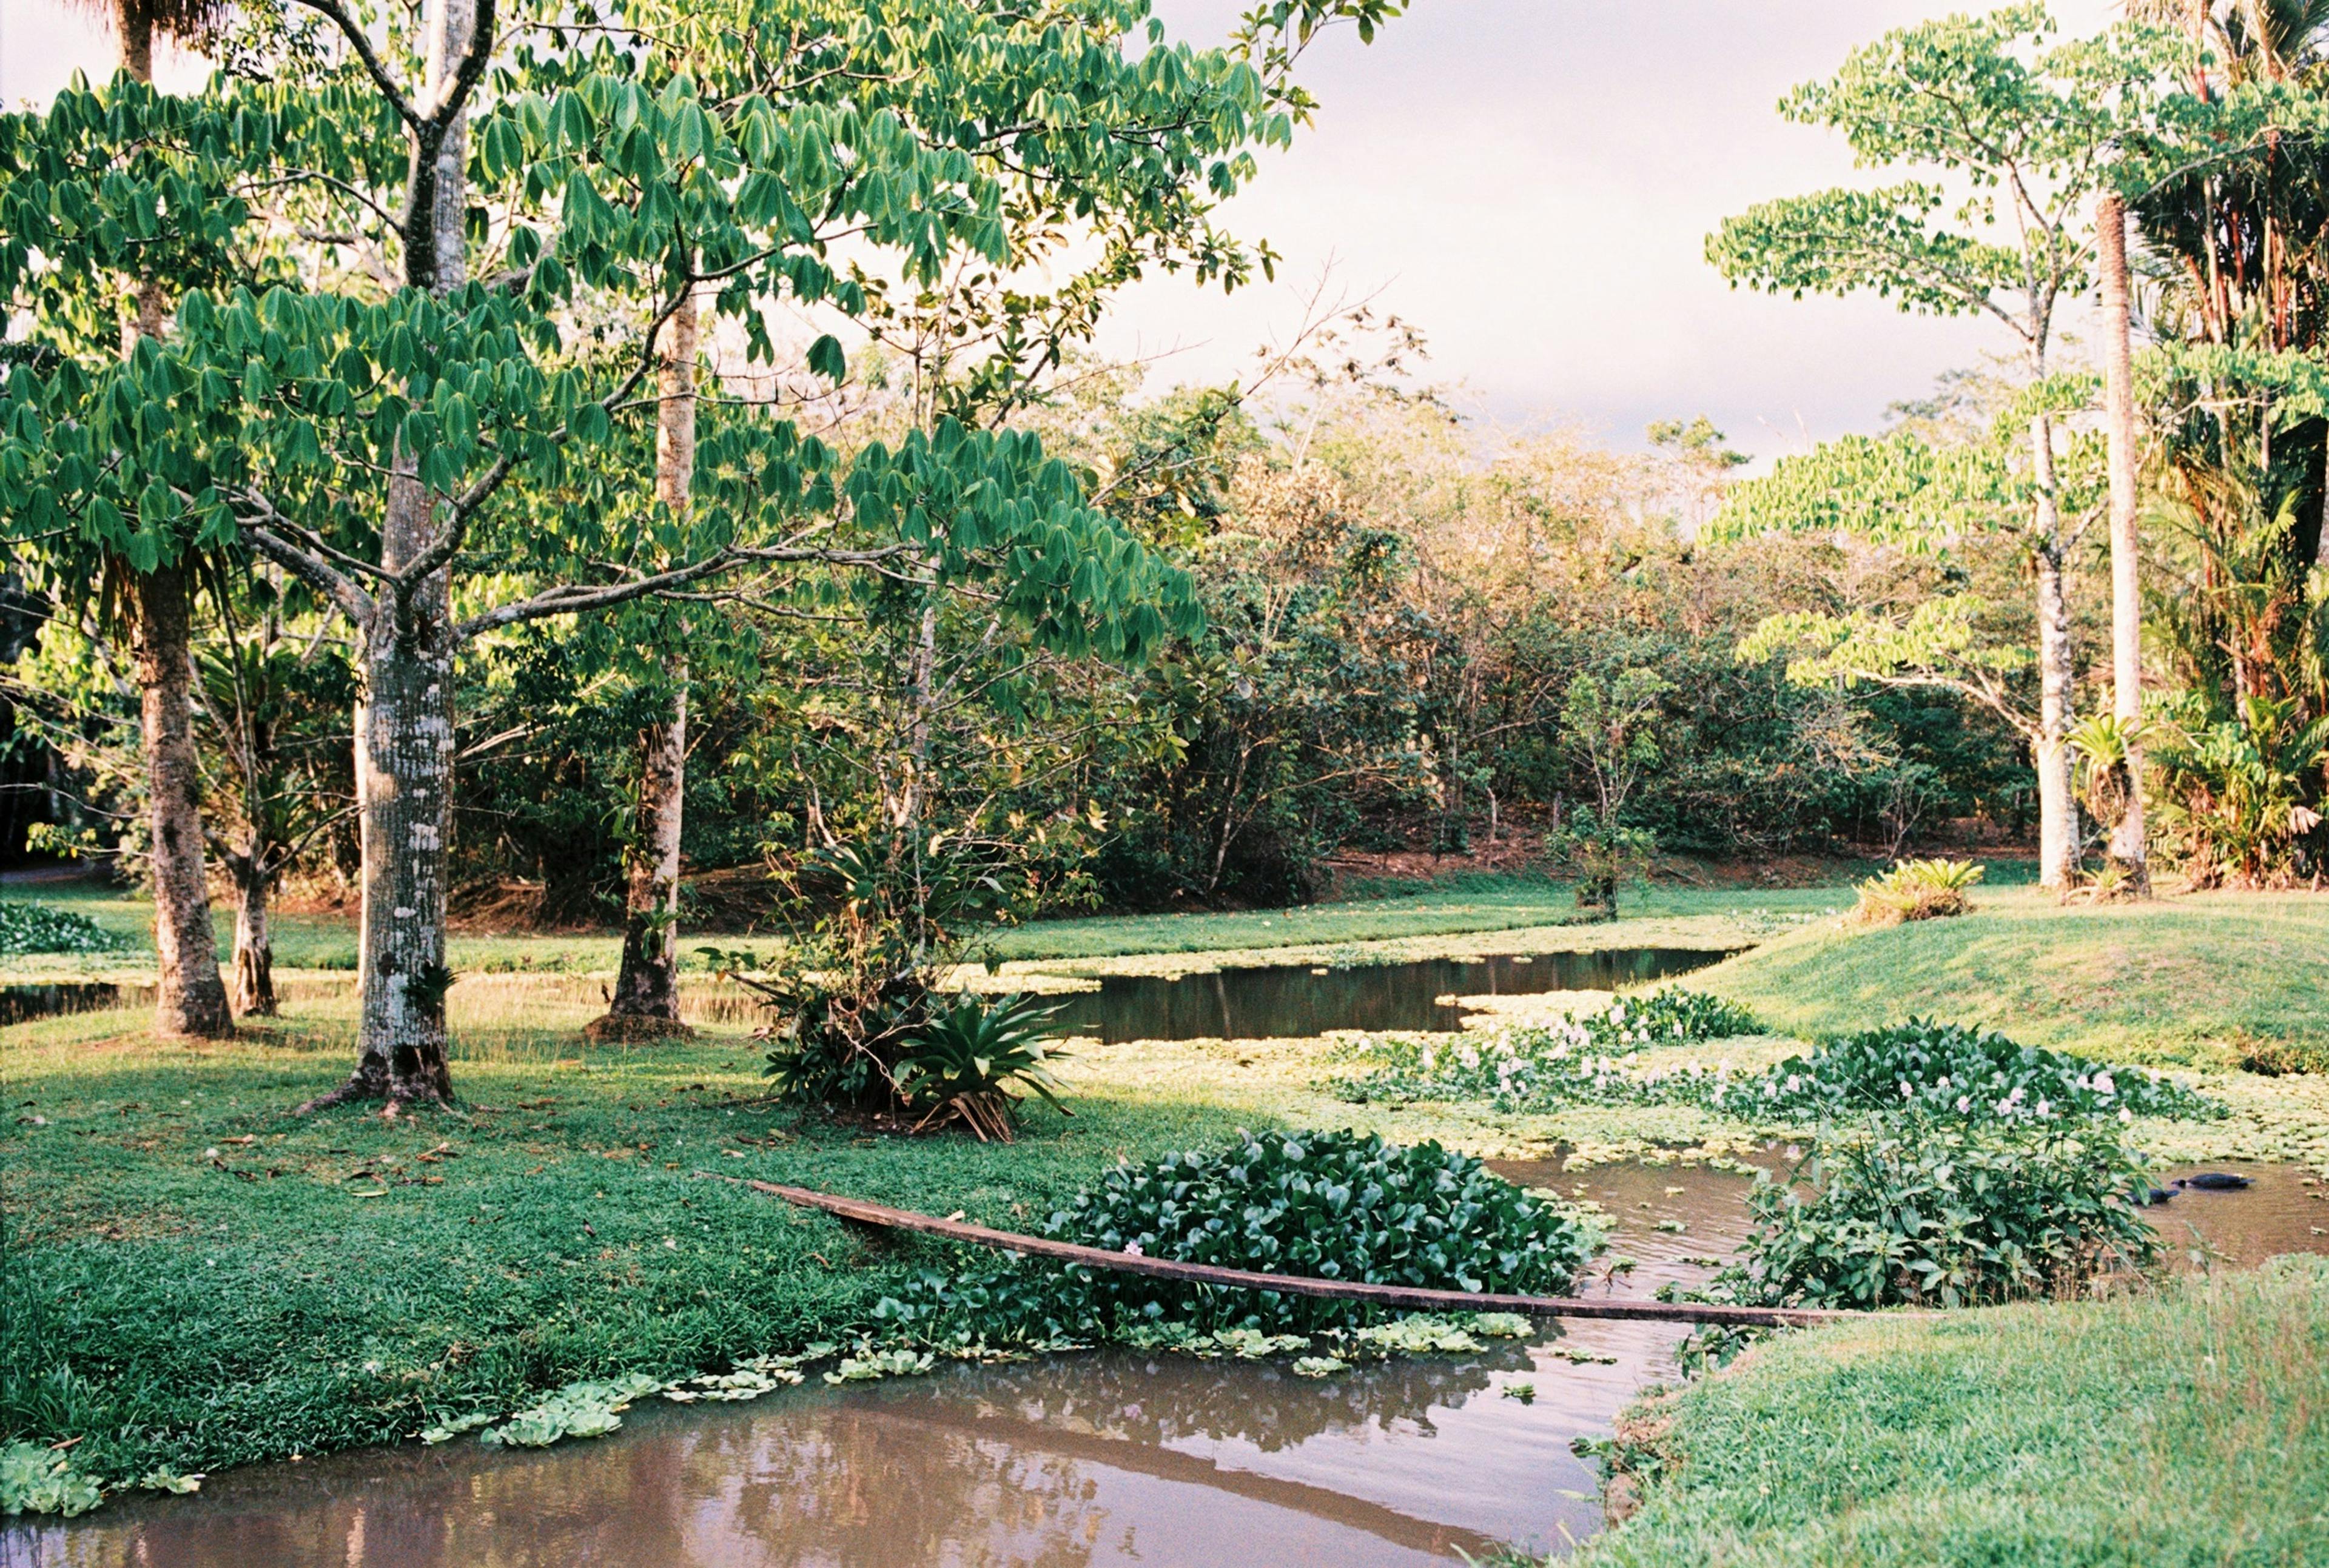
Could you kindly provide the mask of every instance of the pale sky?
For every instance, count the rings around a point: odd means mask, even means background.
[[[1616,446],[1637,446],[1649,419],[1707,412],[1740,446],[1766,456],[1848,430],[1874,428],[1887,402],[1923,392],[1936,374],[2005,345],[1996,332],[1974,323],[1901,315],[1877,299],[1794,302],[1733,291],[1702,258],[1702,238],[1725,216],[1762,199],[1861,178],[1837,137],[1781,121],[1773,106],[1795,82],[1832,72],[1853,45],[1909,20],[1981,6],[1978,0],[1418,0],[1366,48],[1344,31],[1314,45],[1303,74],[1324,106],[1315,124],[1226,211],[1234,231],[1270,240],[1286,258],[1279,282],[1226,297],[1170,278],[1144,284],[1124,296],[1101,340],[1108,353],[1165,356],[1151,384],[1235,377],[1258,343],[1296,326],[1308,286],[1330,262],[1341,287],[1422,327],[1431,344],[1430,378],[1460,384],[1496,419],[1575,422]],[[107,29],[55,0],[0,0],[0,99],[44,99],[77,68],[102,76],[115,59]],[[1217,41],[1251,0],[1155,0],[1175,36]],[[2066,32],[2092,29],[2110,9],[2104,0],[2057,0]],[[198,68],[162,61],[165,84]]]

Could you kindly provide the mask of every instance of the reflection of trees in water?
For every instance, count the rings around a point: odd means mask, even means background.
[[[1374,1425],[1430,1435],[1432,1407],[1455,1405],[1490,1385],[1492,1372],[1523,1369],[1531,1364],[1525,1347],[1506,1342],[1462,1357],[1405,1358],[1360,1366],[1328,1378],[1297,1377],[1286,1365],[1107,1352],[1061,1357],[1032,1365],[968,1368],[928,1392],[902,1384],[884,1386],[884,1399],[974,1404],[981,1413],[1125,1441],[1155,1444],[1192,1439],[1245,1441],[1267,1452],[1287,1449],[1317,1436]]]
[[[215,1481],[209,1495],[32,1531],[12,1525],[0,1555],[9,1568],[142,1568],[146,1563],[235,1563],[240,1568],[560,1568],[581,1561],[663,1565],[815,1562],[873,1565],[945,1561],[976,1568],[1084,1568],[1110,1524],[1093,1460],[1171,1480],[1218,1486],[1396,1541],[1414,1533],[1385,1511],[1310,1487],[1213,1476],[1203,1460],[1160,1452],[1176,1441],[1235,1441],[1278,1451],[1322,1434],[1373,1427],[1430,1435],[1430,1412],[1486,1389],[1493,1372],[1526,1366],[1524,1348],[1501,1344],[1480,1355],[1386,1361],[1314,1381],[1278,1365],[1103,1352],[1017,1366],[973,1367],[840,1393],[808,1390],[712,1419],[693,1418],[535,1453],[407,1450]],[[1441,1548],[1421,1524],[1413,1546]]]
[[[759,1543],[769,1562],[791,1562],[813,1547],[817,1561],[882,1565],[943,1562],[972,1568],[1082,1568],[1110,1515],[1076,1460],[891,1419],[881,1411],[849,1402],[687,1434],[689,1485],[682,1490],[691,1518],[689,1550],[666,1561],[712,1563],[760,1561],[734,1552],[737,1543]]]

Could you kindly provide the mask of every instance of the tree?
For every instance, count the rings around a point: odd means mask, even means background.
[[[1708,258],[1733,281],[1787,294],[1876,292],[1909,311],[1989,316],[2013,333],[2029,383],[2041,388],[2052,377],[2057,309],[2086,286],[2090,258],[2083,216],[2111,174],[2111,152],[2155,70],[2155,39],[2145,32],[2041,50],[2051,26],[2041,6],[2021,5],[1896,31],[1853,53],[1834,80],[1799,87],[1780,107],[1790,119],[1841,129],[1862,164],[1928,167],[1969,192],[1954,206],[1940,183],[1919,178],[1880,190],[1839,189],[1765,203],[1726,221],[1708,243]],[[2042,396],[2031,401],[2027,433],[2028,520],[2023,534],[2035,585],[2040,709],[2032,741],[2041,790],[2041,883],[2060,887],[2075,878],[2079,843],[2068,735],[2073,719],[2074,655],[2064,576],[2066,543],[2058,467],[2057,401]]]
[[[2112,579],[2112,656],[2119,816],[2111,828],[2107,851],[2136,896],[2148,896],[2149,883],[2140,728],[2143,719],[2140,556],[2136,439],[2135,425],[2129,280],[2124,200],[2117,191],[2107,189],[2098,194],[2096,206]]]
[[[1661,752],[1652,719],[1673,686],[1655,671],[1634,667],[1606,680],[1587,672],[1575,676],[1565,695],[1561,719],[1565,737],[1585,769],[1594,792],[1593,804],[1579,807],[1551,838],[1552,851],[1578,865],[1580,874],[1576,901],[1610,919],[1617,918],[1619,883],[1646,868],[1655,850],[1655,836],[1626,822],[1628,801],[1645,771],[1658,763]]]
[[[146,235],[194,236],[236,253],[248,286],[187,293],[168,341],[145,340],[118,366],[15,367],[0,413],[0,512],[22,539],[90,534],[151,549],[175,537],[266,556],[348,620],[358,637],[357,782],[364,858],[358,1066],[335,1098],[446,1099],[444,922],[454,662],[466,643],[531,620],[600,611],[745,569],[816,562],[875,569],[936,551],[985,549],[1004,565],[997,602],[1062,643],[1133,657],[1166,634],[1171,581],[1028,437],[946,423],[848,462],[761,409],[740,410],[699,436],[693,527],[589,455],[648,409],[654,341],[684,300],[703,289],[761,357],[775,356],[761,302],[780,296],[860,310],[866,292],[825,258],[844,234],[927,283],[952,253],[1004,258],[1001,190],[979,164],[1065,141],[1087,147],[1104,178],[1166,170],[1195,214],[1252,172],[1249,143],[1283,138],[1298,99],[1282,69],[1302,40],[1341,15],[1367,27],[1394,8],[1371,0],[1268,6],[1245,52],[1157,44],[1133,59],[1119,42],[1138,14],[1129,0],[1090,0],[1053,15],[921,0],[837,11],[796,0],[652,14],[728,69],[687,75],[630,9],[501,23],[493,0],[436,0],[377,35],[335,0],[302,0],[340,33],[338,59],[263,83],[219,80],[191,99],[131,88],[62,94],[45,117],[0,120],[0,290],[43,320],[61,274],[116,270]],[[806,362],[828,381],[846,372],[838,342],[818,339]],[[387,268],[376,284],[345,253]]]

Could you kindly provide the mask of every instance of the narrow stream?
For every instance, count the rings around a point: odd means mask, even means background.
[[[1389,1362],[1314,1381],[1281,1366],[1097,1351],[1019,1366],[954,1367],[927,1378],[836,1388],[812,1383],[739,1406],[636,1404],[614,1436],[533,1452],[412,1445],[220,1476],[195,1497],[127,1499],[76,1522],[15,1520],[0,1526],[0,1568],[467,1568],[606,1564],[662,1568],[883,1568],[926,1563],[1062,1568],[1136,1563],[1184,1568],[1446,1564],[1503,1545],[1555,1552],[1600,1528],[1594,1473],[1569,1450],[1576,1436],[1603,1433],[1644,1384],[1671,1379],[1680,1327],[1579,1321],[1476,1355]],[[1744,1175],[1697,1168],[1517,1161],[1496,1166],[1513,1179],[1599,1203],[1614,1223],[1611,1253],[1637,1261],[1630,1273],[1584,1289],[1641,1297],[1670,1280],[1699,1283],[1745,1235]],[[2195,1251],[2242,1266],[2280,1252],[2329,1250],[2329,1191],[2290,1166],[2210,1166],[2255,1178],[2242,1193],[2186,1192],[2148,1214],[2183,1267]],[[1757,1162],[1783,1171],[1790,1151],[1775,1144]]]

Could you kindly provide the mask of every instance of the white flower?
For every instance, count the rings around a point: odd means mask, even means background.
[[[1124,1254],[1136,1257],[1144,1255],[1144,1251],[1138,1241],[1132,1241],[1126,1244],[1122,1250]]]
[[[2107,1070],[2096,1075],[2091,1081],[2093,1091],[2105,1097],[2109,1097],[2115,1094],[2116,1089],[2113,1078]]]
[[[1961,1114],[1965,1113],[1969,1110],[1970,1101],[1969,1096],[1960,1095],[1955,1103],[1955,1107],[1957,1113]]]
[[[2122,1106],[2117,1113],[2118,1118],[2123,1123],[2131,1122],[2132,1119],[2131,1110]]]
[[[1898,1086],[1900,1096],[1904,1101],[1911,1099],[1913,1095],[1912,1087],[1909,1081],[1903,1079],[1899,1082]]]
[[[2036,1113],[2041,1119],[2048,1118],[2051,1116],[2051,1102],[2047,1099],[2041,1097],[2037,1103]]]
[[[1799,1075],[1791,1074],[1785,1081],[1785,1090],[1789,1094],[1799,1093],[1801,1086],[1801,1079]]]

